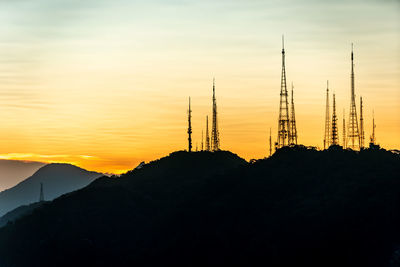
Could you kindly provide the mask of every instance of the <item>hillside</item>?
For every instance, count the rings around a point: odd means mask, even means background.
[[[31,176],[10,189],[0,192],[0,216],[22,205],[30,204],[39,201],[40,183],[43,183],[45,200],[51,200],[61,195],[81,188],[87,185],[95,179],[101,176],[102,174],[94,172],[90,172],[78,167],[68,164],[55,163],[46,165],[38,170]]]
[[[250,164],[228,152],[199,152],[195,153],[179,152],[145,165],[118,178],[101,178],[81,190],[65,195],[44,206],[37,209],[32,214],[0,229],[0,266],[140,266],[204,266],[217,265],[240,266],[389,266],[395,266],[400,245],[400,182],[400,156],[381,150],[356,152],[339,150],[315,151],[299,147],[279,150],[273,157]]]
[[[0,159],[0,192],[17,184],[33,174],[40,168],[47,164],[44,163],[28,161],[12,160],[6,160]]]
[[[2,227],[8,223],[8,222],[12,222],[23,216],[25,216],[32,213],[34,209],[35,209],[41,206],[46,203],[48,202],[44,201],[40,201],[42,202],[37,202],[27,205],[23,205],[16,208],[8,212],[0,218],[0,227]]]

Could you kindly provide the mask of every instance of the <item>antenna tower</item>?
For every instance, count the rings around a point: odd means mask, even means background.
[[[374,115],[374,110],[373,113],[373,122],[372,129],[373,127],[372,131],[372,135],[370,137],[370,144],[375,145],[376,141],[375,132],[376,124],[375,126]]]
[[[203,138],[204,140],[203,135],[203,131],[202,129],[201,142],[201,151],[205,150],[204,149],[204,145]]]
[[[363,149],[364,147],[365,136],[364,131],[364,127],[363,110],[363,101],[361,96],[360,98],[360,149]]]
[[[211,141],[211,149],[212,151],[216,151],[220,150],[220,143],[218,127],[217,112],[217,106],[215,94],[215,77],[213,80],[213,99],[212,97],[213,105],[213,110],[212,108],[213,116],[212,124]]]
[[[270,127],[269,145],[269,154],[270,158],[272,155],[272,139],[271,134],[272,130]]]
[[[324,149],[328,148],[330,145],[330,116],[329,97],[329,81],[327,81],[326,98],[326,104],[325,129],[324,139],[323,141]]]
[[[331,142],[331,145],[338,145],[339,141],[338,141],[339,139],[337,125],[336,107],[335,94],[333,94],[333,107],[332,124]]]
[[[297,132],[295,116],[294,98],[293,91],[293,84],[292,82],[291,99],[291,105],[290,124],[290,128],[289,135],[290,133],[289,140],[289,144],[292,145],[297,145]]]
[[[191,152],[192,148],[192,140],[191,133],[192,135],[191,118],[191,111],[192,113],[191,106],[191,100],[189,96],[189,100],[188,117],[188,131],[187,129],[188,137],[188,152]]]
[[[206,151],[210,151],[210,139],[209,135],[208,122],[208,114],[206,117],[206,129],[205,144],[205,149]]]
[[[345,111],[343,108],[343,142],[342,140],[343,144],[343,149],[347,148],[346,147],[346,131],[345,116]]]
[[[352,43],[351,60],[351,98],[350,109],[348,126],[347,137],[347,147],[351,148],[351,149],[355,150],[360,148],[360,138],[358,125],[355,100],[355,96],[354,75],[354,68],[353,49],[353,45]]]
[[[280,101],[279,118],[278,123],[278,138],[276,146],[280,148],[289,144],[290,132],[290,125],[289,127],[290,122],[289,118],[288,101],[288,96],[286,80],[285,61],[284,38],[282,35],[282,69],[281,78]]]
[[[40,183],[40,191],[39,202],[43,202],[44,200],[43,185],[43,183]]]

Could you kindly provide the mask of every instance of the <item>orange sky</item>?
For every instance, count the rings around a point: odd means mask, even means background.
[[[350,102],[350,47],[354,41],[357,108],[359,107],[359,96],[363,95],[366,143],[371,132],[372,112],[374,108],[377,127],[377,142],[387,149],[399,148],[400,134],[400,41],[399,5],[394,1],[338,1],[327,3],[312,1],[282,1],[271,3],[260,1],[187,1],[181,4],[171,1],[149,1],[145,4],[128,1],[61,1],[56,5],[48,0],[34,1],[5,1],[0,4],[1,15],[0,32],[0,158],[31,160],[46,162],[68,162],[96,171],[120,173],[133,168],[140,162],[158,158],[176,150],[187,149],[187,97],[192,96],[194,146],[200,145],[201,131],[205,126],[205,115],[211,116],[212,77],[216,76],[216,86],[220,128],[221,148],[232,151],[247,159],[265,157],[268,152],[269,127],[272,127],[273,140],[276,140],[281,68],[281,34],[285,34],[287,77],[289,83],[293,81],[295,89],[296,117],[300,143],[322,147],[324,123],[326,79],[330,81],[330,89],[336,93],[340,141],[342,132],[342,113],[344,107],[347,121]]]

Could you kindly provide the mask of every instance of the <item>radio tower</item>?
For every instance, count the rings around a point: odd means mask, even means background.
[[[201,142],[201,151],[205,150],[204,149],[203,135],[203,131],[202,129]]]
[[[324,149],[328,148],[330,145],[330,117],[329,98],[329,83],[327,80],[326,98],[326,105],[325,130],[324,139],[323,141]]]
[[[289,144],[292,145],[297,145],[297,132],[295,116],[294,98],[293,93],[293,84],[292,82],[291,99],[291,105],[290,124],[290,129],[289,134],[290,132],[289,140]]]
[[[351,100],[349,118],[347,136],[347,147],[348,147],[354,150],[358,148],[360,148],[360,140],[358,124],[357,117],[355,99],[354,73],[353,52],[353,45],[352,43],[351,62]]]
[[[290,136],[290,125],[288,105],[288,95],[286,82],[285,59],[284,41],[284,37],[282,35],[282,68],[281,79],[280,102],[279,116],[278,129],[278,138],[276,146],[280,148],[289,144],[289,140]]]
[[[191,107],[191,103],[190,98],[189,96],[189,100],[188,117],[188,131],[187,129],[188,137],[188,152],[191,152],[192,148],[192,140],[191,136],[192,132],[191,121],[191,111],[192,113]]]
[[[333,94],[333,107],[332,124],[331,142],[331,145],[338,145],[338,138],[339,140],[337,125],[336,107],[335,96],[335,94]]]
[[[271,133],[272,129],[270,127],[269,145],[269,155],[271,158],[272,154],[272,140]]]
[[[365,136],[364,133],[364,127],[363,110],[363,104],[362,97],[360,97],[360,149],[363,149],[364,147]]]
[[[345,111],[343,108],[343,149],[347,148],[346,147],[346,131],[345,116]]]
[[[43,183],[40,183],[40,191],[39,202],[43,202],[44,200],[43,185]]]
[[[373,112],[373,116],[372,135],[370,137],[370,147],[373,147],[371,146],[375,145],[376,142],[375,131],[376,126],[374,120],[374,110]]]
[[[215,79],[213,79],[213,99],[212,97],[213,103],[213,110],[212,108],[213,114],[212,128],[211,137],[211,149],[212,151],[216,151],[220,150],[220,144],[218,127],[217,112],[217,106],[215,94]]]
[[[205,149],[206,151],[210,151],[210,140],[209,136],[208,121],[208,114],[206,117],[206,129],[205,144]]]

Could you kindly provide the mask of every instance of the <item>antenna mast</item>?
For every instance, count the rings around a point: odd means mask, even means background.
[[[290,124],[290,129],[289,134],[290,132],[289,144],[292,145],[297,145],[297,132],[295,116],[294,98],[293,91],[293,84],[292,82],[291,99],[291,105]]]
[[[363,110],[363,101],[361,96],[360,98],[360,149],[363,149],[364,147],[365,136],[364,133],[364,127]]]
[[[345,111],[343,108],[343,149],[347,148],[346,147],[346,131],[345,116]]]
[[[272,155],[272,139],[271,134],[272,130],[270,127],[269,145],[269,154],[270,158]]]
[[[372,129],[373,127],[372,131],[372,135],[370,137],[370,145],[373,144],[371,145],[375,145],[376,141],[375,132],[376,124],[375,126],[374,115],[374,110],[373,113],[373,122]]]
[[[213,80],[213,96],[212,100],[213,104],[213,110],[212,108],[213,114],[212,126],[211,139],[211,149],[212,151],[216,151],[220,150],[220,144],[218,127],[217,112],[217,106],[215,94],[215,77]]]
[[[330,145],[330,117],[329,98],[329,81],[327,81],[326,98],[326,104],[325,129],[324,139],[323,141],[324,149],[328,148]]]
[[[282,35],[282,69],[281,78],[280,101],[279,118],[278,123],[278,138],[276,146],[280,148],[289,144],[290,132],[290,125],[288,105],[288,96],[286,80],[285,61],[284,38]]]
[[[191,111],[192,113],[191,106],[191,100],[189,96],[189,100],[188,117],[188,131],[187,129],[188,137],[188,152],[191,152],[192,148],[192,140],[191,133],[192,135],[191,118]]]
[[[205,149],[206,151],[210,151],[210,140],[209,136],[208,121],[208,114],[206,117],[206,130],[205,145]]]
[[[360,138],[358,124],[356,109],[355,98],[354,74],[353,52],[353,45],[352,43],[351,62],[351,98],[350,109],[348,126],[347,137],[347,147],[351,148],[351,149],[355,150],[360,148]]]
[[[338,145],[338,138],[339,140],[338,133],[337,124],[336,107],[335,94],[333,94],[333,108],[332,125],[331,143],[331,145]]]
[[[43,185],[43,183],[40,183],[40,191],[39,202],[43,202],[44,200]]]

